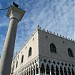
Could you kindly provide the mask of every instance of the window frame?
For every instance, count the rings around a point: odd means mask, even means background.
[[[69,57],[74,57],[73,52],[71,48],[68,48],[68,53]]]
[[[32,54],[32,47],[30,47],[28,52],[28,56],[29,58]]]
[[[23,63],[24,59],[24,55],[22,55],[21,59],[21,63]]]
[[[55,44],[53,43],[51,43],[50,46],[50,51],[53,53],[57,53]]]

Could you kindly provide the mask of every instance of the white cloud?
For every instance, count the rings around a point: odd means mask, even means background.
[[[0,2],[0,10],[2,8],[2,4]]]
[[[73,5],[74,1],[70,0],[29,0],[31,1],[26,0],[22,0],[22,1],[18,2],[21,7],[22,8],[26,10],[26,13],[23,18],[21,22],[19,23],[17,33],[15,48],[15,50],[20,50],[20,48],[24,46],[25,42],[32,33],[36,28],[36,27],[38,24],[43,28],[47,30],[48,29],[50,31],[55,32],[59,34],[64,35],[66,37],[72,38],[75,39],[75,31],[74,27],[75,29],[74,24],[75,26],[74,20],[75,16],[74,14],[74,10],[75,10]],[[21,2],[24,1],[23,2],[21,5],[20,2]],[[4,25],[6,25],[5,22]],[[1,27],[1,23],[0,25]]]

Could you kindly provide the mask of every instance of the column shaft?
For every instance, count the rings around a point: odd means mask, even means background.
[[[56,67],[55,65],[54,70],[55,75],[56,75]]]
[[[50,66],[50,75],[51,75],[51,64]]]
[[[13,55],[14,47],[15,40],[17,27],[18,21],[16,18],[12,18],[10,21],[10,22],[7,34],[6,39],[4,45],[3,51],[1,59],[1,63],[0,70],[0,75],[10,75],[11,65]]]
[[[39,75],[40,75],[40,67],[38,68],[39,70]]]

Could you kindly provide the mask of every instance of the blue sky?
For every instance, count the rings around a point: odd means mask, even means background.
[[[10,3],[11,5],[13,1],[20,5],[20,8],[24,9],[25,11],[26,9],[26,13],[23,18],[21,22],[20,21],[18,27],[17,32],[15,45],[15,49],[14,52],[16,52],[20,50],[25,44],[25,43],[30,36],[35,30],[38,25],[44,29],[60,34],[63,36],[70,38],[73,38],[71,39],[75,40],[75,14],[74,15],[75,7],[74,9],[75,5],[75,4],[74,0],[0,0],[0,9],[3,8],[3,9],[9,7]],[[6,16],[7,10],[0,10],[0,55],[1,55],[4,43],[4,42],[6,35],[6,34],[8,27],[10,19],[7,17]]]

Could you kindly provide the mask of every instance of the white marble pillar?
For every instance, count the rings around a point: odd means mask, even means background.
[[[7,16],[10,17],[10,21],[9,26],[6,37],[3,49],[1,58],[0,69],[0,75],[10,75],[11,67],[12,60],[13,56],[14,48],[16,35],[17,27],[18,23],[22,18],[25,12],[25,11],[21,9],[11,5],[8,10]]]
[[[39,75],[41,75],[40,71],[40,67],[38,67],[39,73]]]
[[[35,75],[36,75],[36,62],[35,64]]]
[[[31,75],[31,65],[30,67],[30,75]]]
[[[27,75],[27,69],[26,71],[26,75]]]
[[[29,75],[29,66],[28,68],[28,75]]]

